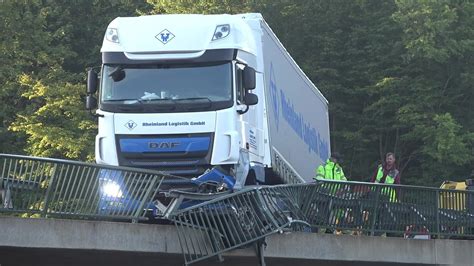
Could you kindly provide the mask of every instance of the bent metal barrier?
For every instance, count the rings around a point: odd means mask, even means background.
[[[4,154],[0,154],[0,193],[1,199],[0,212],[16,213],[24,217],[53,217],[87,219],[93,218],[112,219],[119,219],[136,221],[145,219],[147,206],[156,194],[164,176],[157,172],[131,168],[100,165],[73,161]]]
[[[174,191],[168,194],[176,199],[164,216],[173,221],[177,229],[186,265],[217,255],[220,259],[223,252],[253,243],[262,242],[266,236],[285,230],[313,231],[342,229],[354,234],[377,235],[384,233],[407,238],[438,238],[447,237],[470,238],[474,237],[474,192],[421,187],[352,182],[321,181],[309,184],[283,185],[267,187],[258,186],[249,188],[231,194],[217,195],[213,200],[211,194],[203,195]],[[189,202],[195,204],[199,199],[203,202],[187,208]]]

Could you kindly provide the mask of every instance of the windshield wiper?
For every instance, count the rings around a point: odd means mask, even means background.
[[[211,100],[207,97],[195,97],[191,98],[187,98],[175,99],[175,101],[179,104],[178,107],[180,109],[189,111],[194,110],[198,110],[204,108],[211,108],[213,104],[212,100]]]
[[[135,103],[145,104],[151,102],[159,102],[176,104],[175,100],[170,98],[154,98],[150,99],[116,99],[104,100],[104,102],[124,102],[124,104],[137,104]]]
[[[152,102],[165,102],[176,103],[176,100],[171,98],[153,98],[151,99],[139,99],[137,100],[141,103]]]
[[[104,102],[112,102],[127,101],[136,101],[139,99],[107,99],[109,100],[104,100]]]
[[[140,99],[140,100],[145,102],[148,101],[173,101],[171,102],[175,101],[175,99],[169,98],[150,98],[146,99]]]
[[[190,98],[185,98],[175,99],[175,101],[183,101],[190,100],[188,101],[202,100],[206,100],[210,103],[212,103],[212,99],[211,101],[208,97],[194,97]]]

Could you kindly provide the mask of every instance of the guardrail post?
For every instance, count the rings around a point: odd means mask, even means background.
[[[439,190],[436,190],[435,192],[436,200],[435,198],[436,207],[435,205],[436,217],[436,234],[438,239],[440,239],[440,213],[439,209],[440,205],[439,199],[440,195]]]
[[[150,181],[151,183],[147,189],[147,190],[143,198],[132,219],[132,223],[137,223],[141,212],[143,212],[144,207],[147,202],[148,204],[148,200],[153,200],[150,195],[157,182],[157,180],[159,177],[156,175],[154,175],[153,179]],[[162,177],[160,178],[161,180],[162,178]]]
[[[46,190],[45,197],[44,208],[42,213],[41,215],[42,217],[46,217],[48,210],[50,199],[51,196],[50,195],[54,185],[56,177],[57,164],[54,164],[51,176],[51,179],[48,185],[47,192]]]
[[[379,203],[379,195],[381,190],[380,185],[378,185],[376,186],[375,195],[375,200],[374,211],[371,224],[371,236],[374,236],[375,234],[375,225],[377,220]]]
[[[262,193],[261,189],[257,188],[253,191],[255,191],[256,197],[258,199],[258,203],[262,209],[263,212],[268,219],[272,222],[273,226],[277,227],[279,226],[278,222],[275,219],[273,215],[268,208],[267,202],[262,194]]]
[[[266,266],[264,254],[264,250],[266,246],[265,238],[262,239],[257,241],[256,244],[256,248],[257,256],[259,260],[259,266]]]

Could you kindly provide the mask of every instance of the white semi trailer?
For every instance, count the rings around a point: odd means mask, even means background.
[[[290,56],[260,14],[250,13],[234,15],[160,15],[133,17],[118,17],[111,22],[106,31],[101,51],[103,64],[100,79],[94,71],[88,72],[88,86],[87,109],[96,109],[99,125],[96,140],[96,163],[156,169],[173,175],[195,177],[218,165],[236,179],[236,186],[255,183],[274,183],[279,181],[290,183],[310,181],[314,175],[314,169],[328,158],[330,151],[328,112],[328,102]]]

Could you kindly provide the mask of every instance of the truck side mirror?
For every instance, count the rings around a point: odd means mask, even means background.
[[[97,99],[93,96],[91,95],[87,95],[86,100],[86,109],[91,110],[97,108]]]
[[[254,68],[248,66],[244,68],[242,75],[242,82],[243,88],[250,90],[251,90],[255,89],[256,83],[256,72]]]
[[[258,96],[256,94],[250,93],[246,93],[244,97],[245,104],[250,106],[252,105],[256,105],[258,102]]]
[[[87,94],[94,94],[97,90],[98,81],[98,77],[97,73],[93,70],[92,69],[88,71],[87,86]]]
[[[246,109],[244,110],[237,110],[237,113],[242,114],[240,115],[247,113],[249,109],[249,106],[254,105],[256,105],[258,102],[258,96],[255,94],[248,92],[247,92],[244,97],[244,99],[243,99],[246,106]]]

